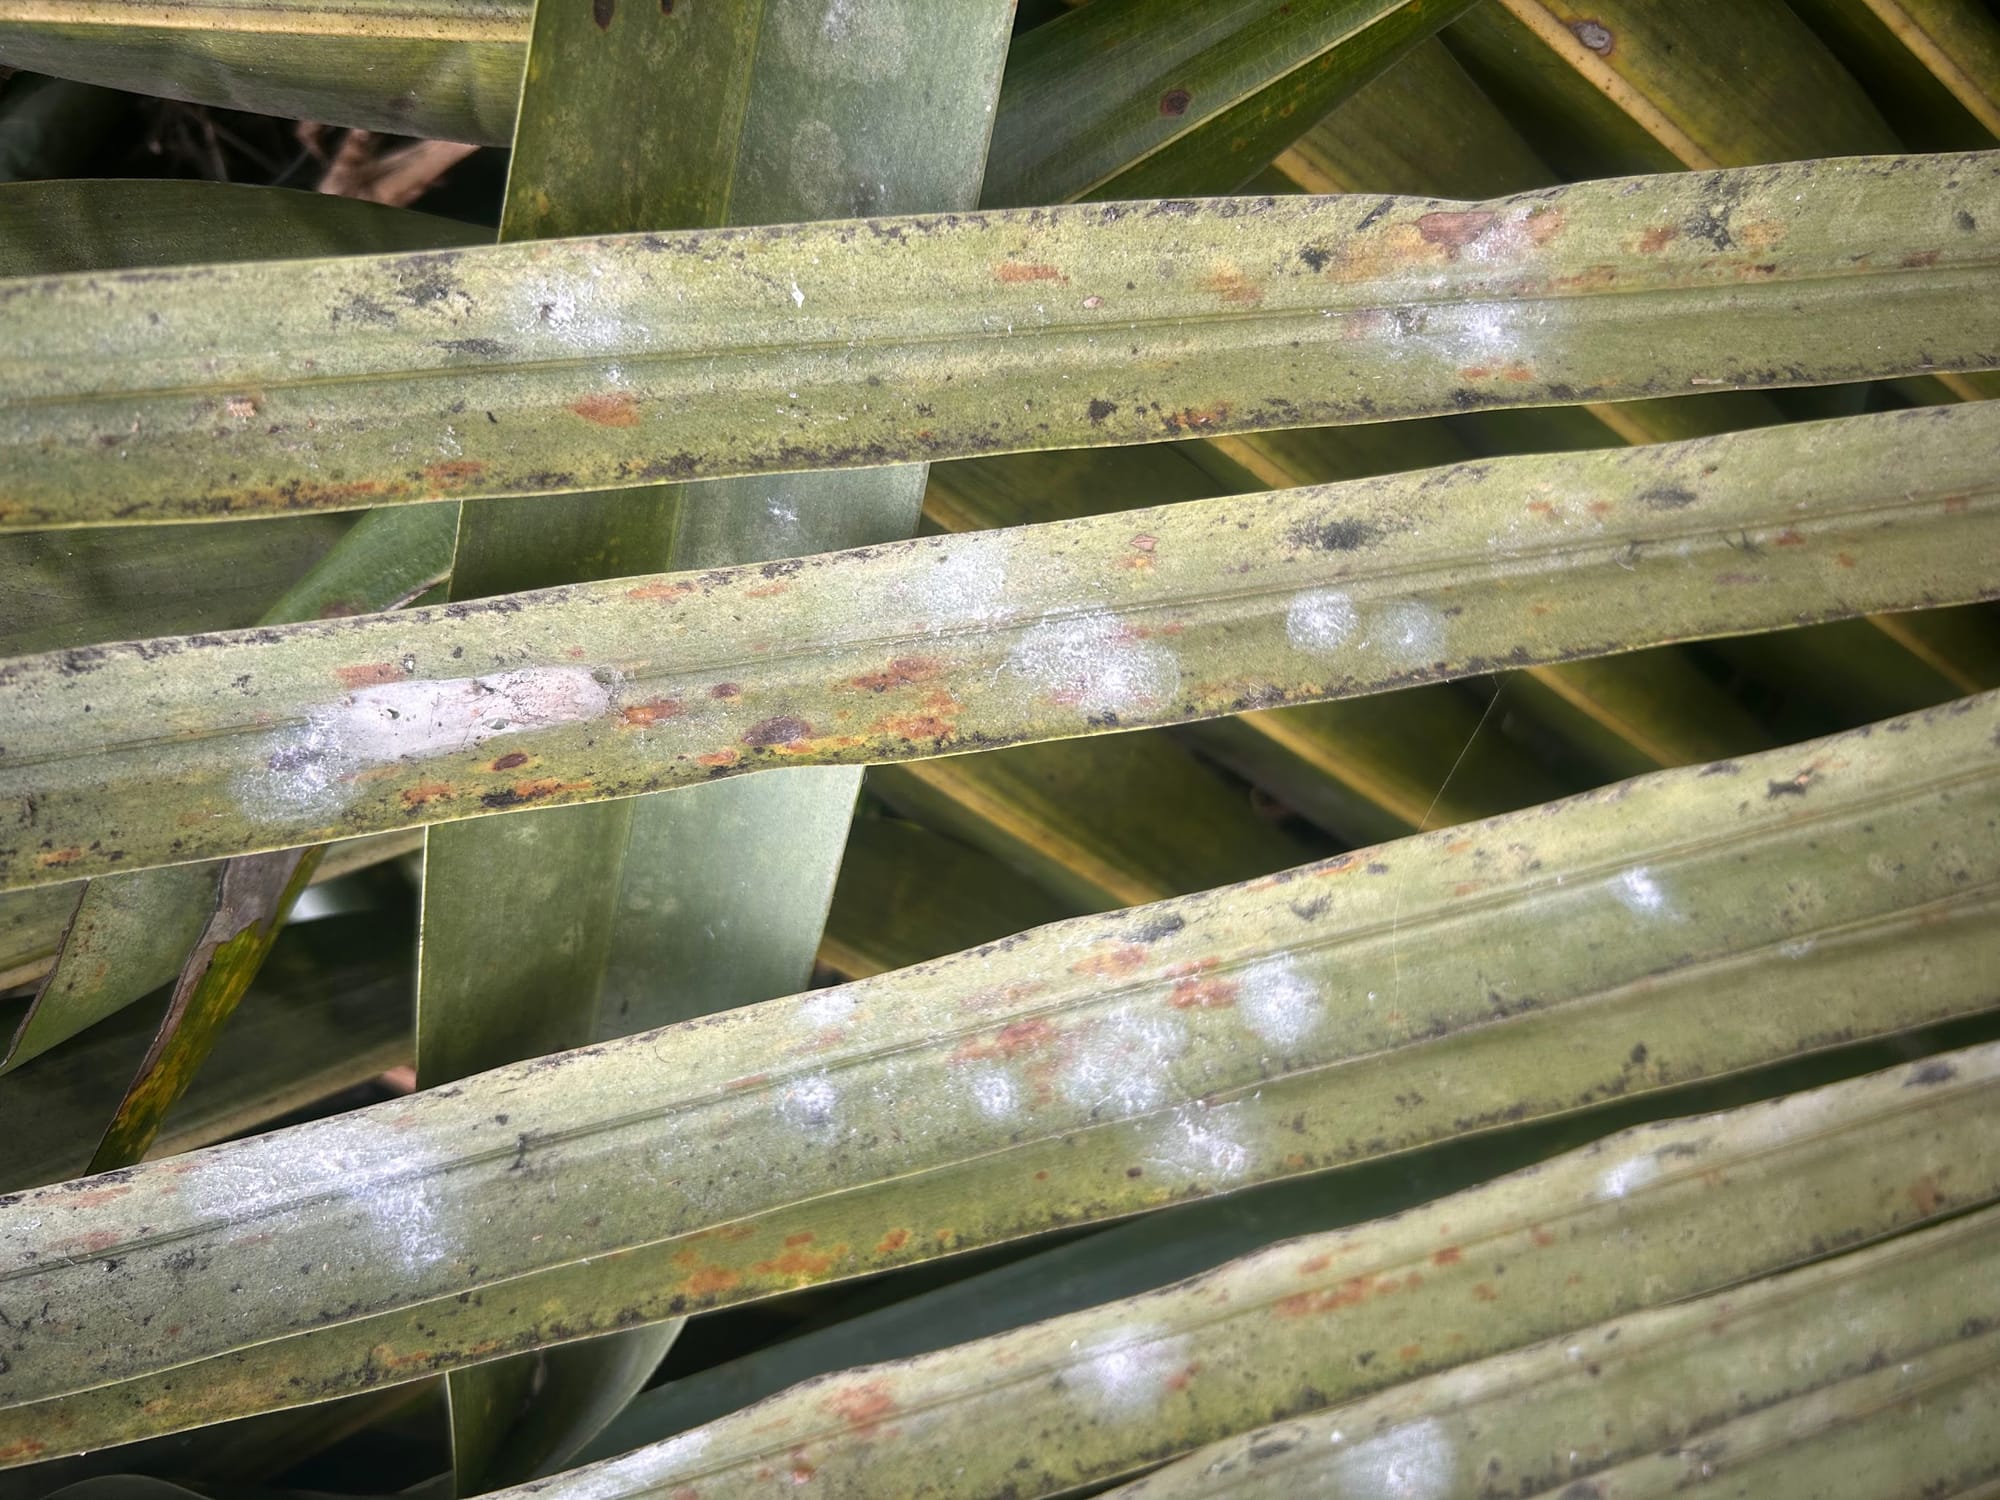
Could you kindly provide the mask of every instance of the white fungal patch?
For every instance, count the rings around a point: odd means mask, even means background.
[[[1328,1491],[1359,1500],[1436,1500],[1459,1492],[1455,1483],[1456,1457],[1446,1429],[1436,1418],[1426,1418],[1392,1428],[1354,1444],[1328,1466],[1335,1483]]]
[[[1175,1109],[1160,1137],[1157,1153],[1148,1158],[1149,1164],[1173,1177],[1213,1186],[1224,1184],[1242,1177],[1251,1164],[1252,1152],[1237,1135],[1237,1107],[1227,1106],[1212,1109],[1198,1103]]]
[[[1429,665],[1442,657],[1444,644],[1444,628],[1442,619],[1434,610],[1416,601],[1405,601],[1388,606],[1370,625],[1369,642],[1406,665]]]
[[[1239,974],[1237,1011],[1255,1035],[1274,1047],[1293,1047],[1306,1040],[1319,1028],[1324,1016],[1324,1002],[1317,986],[1298,971],[1290,959],[1280,955],[1247,965]]]
[[[1115,713],[1161,704],[1177,695],[1180,685],[1179,665],[1170,651],[1133,634],[1115,615],[1102,611],[1044,622],[1027,630],[1011,655],[1010,663],[1050,698],[1088,713]]]
[[[1345,643],[1353,633],[1358,623],[1358,614],[1349,595],[1338,589],[1317,589],[1302,592],[1295,596],[1287,610],[1286,626],[1288,640],[1296,649],[1321,652],[1335,650]]]
[[[914,577],[895,586],[895,602],[915,613],[922,628],[935,632],[990,623],[1004,616],[1008,576],[1004,538],[994,537],[956,541],[948,548],[940,549],[915,569]]]
[[[351,795],[349,777],[367,767],[459,753],[499,736],[599,718],[610,709],[611,690],[588,671],[572,667],[542,667],[469,678],[384,683],[361,688],[332,703],[308,709],[305,722],[277,733],[263,765],[237,775],[233,789],[246,814],[278,820],[299,816],[328,816],[345,806]]]
[[[564,1472],[562,1489],[569,1500],[619,1500],[654,1489],[664,1489],[667,1483],[687,1475],[711,1442],[711,1433],[696,1427],[662,1442],[654,1443],[625,1454]]]
[[[801,1002],[800,1012],[812,1028],[819,1029],[842,1026],[852,1018],[860,1003],[853,995],[842,988],[815,991]]]
[[[1644,915],[1656,914],[1663,908],[1665,897],[1657,882],[1645,867],[1635,867],[1621,873],[1613,882],[1613,889],[1621,903],[1631,910]]]
[[[1186,1052],[1188,1039],[1183,1026],[1171,1017],[1127,1011],[1107,1018],[1079,1034],[1077,1047],[1059,1078],[1064,1096],[1074,1105],[1121,1118],[1144,1113],[1165,1104],[1170,1090],[1169,1066]]]
[[[794,1080],[777,1092],[776,1107],[781,1117],[792,1126],[813,1130],[822,1130],[835,1125],[839,1093],[830,1075],[823,1071],[804,1078]]]
[[[1074,1340],[1070,1348],[1078,1356],[1074,1371],[1075,1384],[1100,1408],[1116,1413],[1131,1413],[1151,1406],[1169,1393],[1168,1381],[1186,1369],[1192,1359],[1189,1337],[1142,1325],[1137,1328],[1127,1328],[1088,1344]]]
[[[1597,1185],[1596,1194],[1599,1199],[1615,1199],[1624,1197],[1649,1183],[1661,1175],[1661,1168],[1655,1153],[1646,1153],[1617,1163],[1602,1174]]]
[[[965,1080],[966,1096],[982,1116],[991,1121],[1005,1121],[1018,1115],[1021,1105],[1019,1087],[1013,1078],[1000,1068],[986,1064],[969,1073]]]
[[[471,678],[384,683],[359,689],[332,709],[314,710],[313,718],[326,727],[346,753],[362,760],[380,762],[426,758],[466,750],[498,736],[593,719],[604,715],[610,707],[610,689],[585,669],[546,666]]]

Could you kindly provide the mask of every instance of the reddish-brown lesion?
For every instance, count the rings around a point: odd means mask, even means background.
[[[569,409],[576,415],[596,425],[619,428],[628,428],[638,425],[639,415],[636,400],[627,392],[610,392],[589,394],[572,403]]]

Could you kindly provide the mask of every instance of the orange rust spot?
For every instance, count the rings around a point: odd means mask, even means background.
[[[1609,502],[1601,500],[1589,502],[1587,508],[1592,515],[1602,516],[1610,513],[1613,507]]]
[[[1550,502],[1538,500],[1527,503],[1526,509],[1547,518],[1554,519],[1558,514],[1557,507]]]
[[[815,1233],[808,1231],[802,1231],[788,1236],[784,1239],[783,1244],[786,1248],[790,1248],[812,1243],[815,1238]]]
[[[635,727],[646,727],[661,721],[678,717],[684,712],[684,705],[680,700],[663,698],[627,706],[622,710],[621,719],[625,725]]]
[[[1417,231],[1425,242],[1444,246],[1453,259],[1459,251],[1475,241],[1492,227],[1498,217],[1494,212],[1485,210],[1435,211],[1422,215],[1416,222]]]
[[[948,720],[932,714],[914,714],[910,715],[891,715],[878,720],[871,727],[871,732],[895,736],[909,741],[938,740],[948,739],[956,733],[956,726]]]
[[[1117,977],[1129,974],[1146,964],[1149,956],[1147,948],[1138,944],[1122,944],[1111,948],[1101,950],[1075,962],[1070,967],[1071,972],[1106,977]]]
[[[1531,366],[1521,363],[1507,365],[1501,372],[1501,378],[1512,382],[1521,383],[1529,382],[1535,379],[1535,374]]]
[[[1458,372],[1460,378],[1468,381],[1486,379],[1491,377],[1494,373],[1491,367],[1482,365],[1463,367]]]
[[[570,782],[564,782],[554,778],[539,778],[532,780],[515,783],[511,789],[516,800],[527,801],[560,794],[587,791],[592,787],[592,782],[587,779]]]
[[[1129,544],[1132,548],[1145,553],[1152,553],[1157,548],[1157,538],[1149,534],[1142,533],[1134,536],[1130,539]]]
[[[516,769],[528,763],[530,758],[525,752],[515,751],[501,756],[489,763],[489,770],[500,772]]]
[[[740,757],[734,749],[723,749],[694,757],[696,764],[709,767],[717,767],[734,765]]]
[[[1942,509],[1944,513],[1951,514],[1964,513],[1969,507],[1969,498],[1964,495],[1954,495],[1943,498]]]
[[[1233,265],[1224,265],[1211,272],[1200,284],[1202,289],[1216,295],[1223,301],[1240,305],[1254,305],[1262,300],[1264,293],[1263,288],[1249,281],[1240,269]]]
[[[1049,264],[1012,261],[1003,261],[994,266],[995,279],[1003,283],[1013,284],[1042,281],[1067,283],[1068,278],[1055,267]]]
[[[67,865],[83,857],[85,851],[79,846],[71,846],[66,848],[43,852],[37,856],[37,862],[40,867],[47,868]]]
[[[1544,603],[1531,603],[1529,607],[1529,613],[1535,617],[1543,617],[1552,612],[1554,606]]]
[[[1166,425],[1172,430],[1178,431],[1182,427],[1204,428],[1227,420],[1233,408],[1227,401],[1219,401],[1207,409],[1185,408],[1165,419]]]
[[[815,1475],[817,1471],[814,1466],[802,1459],[795,1459],[790,1474],[790,1478],[795,1485],[802,1485],[809,1482]]]
[[[1806,545],[1806,538],[1794,528],[1788,527],[1778,533],[1774,540],[1776,545],[1787,547]]]
[[[1453,840],[1446,845],[1446,852],[1452,854],[1460,854],[1470,851],[1474,846],[1474,840],[1463,838]]]
[[[1447,1246],[1433,1252],[1431,1259],[1433,1264],[1440,1267],[1458,1264],[1462,1259],[1462,1253],[1459,1247],[1453,1246]]]
[[[1009,1060],[1043,1047],[1056,1038],[1056,1029],[1046,1018],[1032,1017],[1010,1023],[1000,1029],[989,1042],[968,1041],[955,1050],[951,1060],[957,1062],[980,1060]]]
[[[629,393],[616,392],[588,394],[572,404],[569,409],[575,414],[597,425],[609,427],[628,428],[636,426],[639,420],[636,402]]]
[[[671,1500],[701,1500],[700,1492],[695,1486],[679,1486],[673,1493]]]
[[[1411,1343],[1401,1347],[1398,1352],[1400,1359],[1405,1362],[1413,1362],[1422,1356],[1421,1344]]]
[[[741,1276],[723,1266],[712,1264],[700,1267],[682,1281],[681,1286],[684,1293],[692,1297],[705,1297],[719,1295],[736,1289],[741,1283]]]
[[[132,1189],[126,1185],[115,1185],[67,1193],[63,1200],[66,1207],[96,1207],[115,1200],[130,1193]]]
[[[1902,257],[1899,263],[1903,268],[1921,268],[1935,265],[1942,253],[1938,248],[1925,251],[1913,252]]]
[[[402,680],[406,675],[399,664],[391,661],[363,664],[337,668],[334,674],[346,689],[353,690]]]
[[[1564,214],[1561,208],[1553,206],[1543,206],[1532,210],[1523,222],[1530,238],[1536,246],[1544,246],[1564,225]]]
[[[23,1438],[0,1448],[0,1462],[9,1462],[17,1460],[32,1458],[47,1451],[47,1444],[32,1438]]]
[[[845,1252],[845,1245],[834,1250],[823,1254],[813,1254],[797,1248],[790,1249],[773,1258],[753,1264],[751,1269],[759,1275],[797,1277],[805,1280],[824,1277]]]
[[[1539,1248],[1548,1248],[1557,1243],[1557,1236],[1552,1232],[1540,1226],[1536,1226],[1530,1230],[1531,1242]]]
[[[636,601],[671,602],[694,592],[694,585],[678,582],[654,581],[626,590],[626,597]]]
[[[1122,555],[1117,564],[1121,569],[1131,571],[1153,571],[1154,561],[1150,554]]]
[[[907,1228],[896,1228],[885,1234],[875,1247],[877,1255],[888,1255],[900,1251],[910,1241],[911,1233]]]
[[[1638,247],[1642,253],[1653,254],[1662,250],[1679,237],[1681,231],[1678,225],[1667,224],[1647,229],[1639,236]]]
[[[1472,1294],[1476,1300],[1488,1302],[1497,1300],[1498,1295],[1497,1290],[1491,1282],[1481,1282],[1475,1284],[1472,1289]]]
[[[936,678],[945,666],[937,657],[905,656],[892,659],[882,671],[865,674],[850,679],[851,686],[878,693],[894,688],[918,684]]]
[[[953,1228],[946,1227],[937,1229],[934,1233],[933,1238],[939,1246],[947,1249],[956,1245],[959,1239],[959,1233]]]
[[[425,478],[433,488],[448,489],[474,482],[481,478],[488,466],[482,461],[467,459],[453,459],[430,464],[423,471]]]
[[[1300,1292],[1288,1295],[1273,1304],[1273,1312],[1278,1316],[1291,1318],[1305,1316],[1316,1310],[1316,1299],[1312,1294]]]
[[[1200,1361],[1193,1361],[1171,1375],[1165,1381],[1166,1390],[1178,1393],[1186,1390],[1201,1367]]]
[[[114,1247],[120,1243],[122,1237],[118,1232],[109,1230],[94,1230],[78,1238],[64,1242],[71,1250],[87,1254],[93,1254]]]
[[[401,791],[401,801],[405,807],[413,809],[424,806],[433,801],[452,800],[457,794],[457,789],[449,783],[429,782],[412,786]]]
[[[1934,1214],[1945,1200],[1945,1195],[1940,1189],[1935,1174],[1927,1173],[1918,1178],[1908,1190],[1909,1199],[1919,1214],[1927,1216]]]
[[[1169,1003],[1176,1009],[1200,1008],[1204,1009],[1233,1007],[1238,997],[1239,989],[1235,983],[1225,980],[1198,978],[1186,978],[1175,984],[1169,994]]]
[[[1857,565],[1857,561],[1852,555],[1843,551],[1836,554],[1835,559],[1838,566],[1847,569],[1854,569]]]
[[[825,1409],[855,1429],[872,1427],[897,1409],[897,1404],[885,1380],[876,1379],[839,1391],[822,1403]]]
[[[773,583],[744,590],[746,597],[759,598],[775,596],[789,591],[792,586],[790,582],[785,580],[781,580]]]
[[[1329,1254],[1321,1253],[1310,1257],[1298,1266],[1298,1274],[1306,1276],[1315,1275],[1327,1269],[1331,1263],[1332,1258]]]

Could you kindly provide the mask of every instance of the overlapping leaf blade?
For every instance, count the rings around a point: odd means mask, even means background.
[[[0,1451],[18,1459],[299,1401],[775,1290],[1343,1162],[1958,1014],[1991,1004],[2000,819],[1990,745],[2000,701],[1989,697],[1760,758],[1648,778],[1569,803],[1405,842],[1237,889],[1043,929],[1008,946],[539,1061],[382,1107],[12,1200],[0,1209],[12,1367],[0,1381]],[[1804,850],[1836,843],[1850,854],[1799,896],[1779,880]],[[34,1338],[42,1304],[62,1309],[63,1338]],[[1553,922],[1571,937],[1559,947],[1536,936]]]

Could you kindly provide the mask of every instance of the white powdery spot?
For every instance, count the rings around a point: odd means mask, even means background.
[[[989,1120],[1004,1121],[1017,1115],[1020,1108],[1020,1091],[1015,1081],[1002,1069],[988,1065],[971,1072],[966,1079],[966,1093],[978,1111]]]
[[[1413,665],[1428,665],[1443,655],[1444,635],[1443,622],[1436,612],[1420,602],[1408,601],[1387,607],[1372,624],[1369,639],[1402,662]]]
[[[1676,915],[1667,901],[1665,891],[1646,867],[1634,867],[1623,872],[1611,881],[1612,891],[1621,904],[1637,915],[1652,917],[1672,917]]]
[[[1301,592],[1293,598],[1286,617],[1287,638],[1295,648],[1310,651],[1330,651],[1338,648],[1351,636],[1358,622],[1358,614],[1348,593],[1334,589],[1315,589]]]
[[[1176,1109],[1159,1143],[1161,1152],[1151,1159],[1153,1165],[1181,1177],[1213,1185],[1229,1182],[1241,1177],[1249,1167],[1252,1153],[1233,1132],[1237,1113],[1233,1105],[1213,1109],[1197,1104]]]
[[[347,778],[366,767],[462,752],[498,736],[598,718],[610,708],[610,688],[583,668],[546,666],[470,678],[385,683],[362,688],[334,702],[309,709],[304,723],[278,733],[263,766],[237,775],[233,790],[247,814],[270,818],[329,815],[345,805],[350,795]]]
[[[1435,1500],[1456,1492],[1454,1484],[1455,1457],[1446,1429],[1434,1418],[1425,1418],[1364,1439],[1337,1457],[1329,1467],[1337,1482],[1336,1493],[1362,1500]]]
[[[896,601],[917,615],[921,627],[933,632],[990,623],[1004,616],[1008,574],[1004,539],[999,537],[958,538],[916,568],[912,578],[895,586]]]
[[[1289,958],[1280,956],[1254,962],[1240,971],[1237,1008],[1244,1021],[1261,1040],[1278,1047],[1293,1047],[1310,1037],[1323,1021],[1324,1003],[1317,985],[1299,972]]]
[[[1631,910],[1645,914],[1656,913],[1663,907],[1664,896],[1658,884],[1644,867],[1636,867],[1621,873],[1614,881],[1614,889],[1620,901]]]
[[[1600,1199],[1623,1198],[1660,1176],[1661,1168],[1655,1154],[1647,1153],[1616,1164],[1600,1177],[1596,1191]]]
[[[800,1011],[809,1024],[817,1030],[844,1025],[859,1007],[859,1001],[843,987],[815,991],[801,1002]]]
[[[1161,704],[1178,694],[1180,683],[1179,665],[1170,652],[1131,633],[1115,615],[1102,611],[1047,621],[1026,631],[1010,657],[1011,664],[1055,701],[1092,713],[1114,713]]]
[[[1129,1117],[1160,1107],[1169,1098],[1169,1065],[1185,1053],[1189,1040],[1181,1023],[1168,1017],[1127,1011],[1110,1017],[1081,1032],[1061,1079],[1062,1092],[1072,1104],[1095,1111],[1108,1106],[1115,1117]]]
[[[387,683],[359,689],[335,707],[313,711],[312,718],[335,737],[346,753],[367,762],[418,759],[466,750],[497,736],[598,718],[610,707],[610,689],[583,668],[545,666],[470,678]]]
[[[776,1108],[785,1121],[795,1126],[815,1130],[825,1129],[835,1124],[835,1112],[839,1099],[839,1093],[830,1075],[822,1072],[790,1082],[777,1093]]]
[[[568,1471],[562,1477],[562,1491],[567,1500],[622,1500],[665,1485],[669,1481],[685,1476],[712,1441],[709,1432],[697,1427],[662,1442],[654,1443],[626,1454]]]
[[[1102,1408],[1118,1413],[1133,1412],[1157,1402],[1169,1392],[1168,1382],[1191,1362],[1189,1337],[1145,1326],[1124,1330],[1087,1344],[1075,1340],[1070,1347],[1077,1358],[1073,1379]]]

